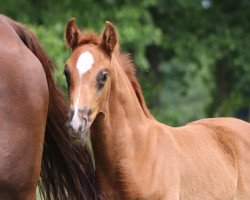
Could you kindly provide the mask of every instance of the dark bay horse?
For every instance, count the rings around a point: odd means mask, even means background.
[[[95,178],[94,170],[89,154],[83,146],[72,146],[65,124],[67,118],[68,104],[62,93],[55,84],[52,77],[53,65],[51,61],[41,47],[34,35],[26,28],[22,25],[0,14],[0,120],[1,124],[0,133],[0,200],[32,200],[36,199],[36,188],[40,178],[40,192],[45,200],[71,200],[98,199],[100,198]]]
[[[232,118],[224,118],[202,119],[177,128],[167,126],[158,122],[152,117],[145,104],[140,87],[135,77],[135,68],[127,55],[120,52],[115,28],[110,22],[106,22],[106,30],[99,36],[82,32],[77,28],[74,18],[67,23],[65,36],[67,45],[73,50],[71,57],[66,61],[65,74],[68,82],[70,98],[69,128],[84,139],[89,129],[95,157],[96,171],[100,182],[101,188],[106,194],[107,199],[140,199],[157,200],[161,199],[174,200],[182,199],[189,200],[231,200],[235,199],[246,200],[250,199],[250,124],[241,120]]]

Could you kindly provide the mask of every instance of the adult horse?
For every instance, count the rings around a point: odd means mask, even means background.
[[[39,181],[40,170],[41,168],[40,190],[44,199],[53,200],[69,200],[99,199],[98,189],[95,180],[94,172],[90,157],[85,148],[78,146],[72,146],[65,125],[68,109],[67,102],[62,93],[55,84],[52,77],[53,65],[33,34],[22,25],[0,14],[0,120],[1,124],[0,135],[0,200],[32,200],[36,199],[36,187]]]
[[[120,53],[115,28],[110,22],[106,22],[106,29],[100,37],[93,34],[84,34],[77,28],[74,18],[67,23],[65,36],[67,45],[74,51],[66,63],[65,74],[68,82],[70,98],[69,128],[82,137],[85,138],[89,128],[95,157],[96,171],[100,181],[101,189],[106,193],[107,199],[166,199],[171,200],[186,199],[222,199],[239,199],[243,200],[250,199],[250,124],[234,118],[219,118],[199,120],[177,128],[170,127],[160,123],[153,118],[146,107],[139,85],[135,78],[134,67],[128,56]]]

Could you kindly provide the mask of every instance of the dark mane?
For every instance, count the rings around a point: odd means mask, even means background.
[[[101,198],[97,184],[93,166],[86,147],[72,145],[65,126],[67,118],[68,104],[62,93],[55,84],[52,76],[54,65],[41,47],[35,36],[24,26],[10,19],[7,19],[25,45],[27,46],[40,61],[44,69],[47,79],[49,91],[49,108],[46,127],[44,146],[40,178],[39,189],[41,194],[45,200],[73,200],[96,199],[101,199]]]
[[[141,106],[143,111],[148,118],[153,118],[145,103],[144,97],[143,97],[141,88],[137,80],[136,75],[136,69],[134,63],[131,58],[129,53],[122,53],[119,48],[119,44],[116,46],[118,46],[115,51],[115,55],[117,59],[118,62],[124,71],[131,83],[139,102]],[[78,43],[78,47],[79,46],[86,44],[90,44],[99,45],[101,42],[101,37],[102,36],[91,33],[84,33],[84,31],[79,39]]]

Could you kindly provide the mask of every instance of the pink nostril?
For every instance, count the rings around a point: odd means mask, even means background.
[[[88,123],[87,117],[85,117],[84,116],[83,121],[84,126],[87,126],[87,121]]]
[[[78,131],[85,131],[87,128],[87,124],[88,122],[87,117],[83,117],[81,126],[80,126]]]

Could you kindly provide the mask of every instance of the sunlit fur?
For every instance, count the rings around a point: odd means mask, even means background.
[[[230,200],[235,199],[245,200],[250,199],[250,124],[235,118],[215,118],[198,120],[177,128],[167,126],[155,120],[151,115],[146,106],[138,83],[135,77],[135,69],[128,55],[120,53],[115,27],[110,22],[106,22],[106,29],[102,35],[80,33],[73,19],[68,22],[66,30],[66,44],[74,51],[66,63],[70,66],[72,87],[69,88],[72,106],[79,87],[81,87],[79,107],[87,107],[93,110],[89,116],[91,135],[91,140],[95,157],[96,173],[99,179],[102,191],[104,191],[107,199],[142,199],[157,200],[161,199],[172,200],[183,199],[187,200],[216,199]],[[95,63],[92,67],[83,77],[82,83],[77,76],[76,61],[83,51],[89,51],[94,57]],[[100,95],[95,87],[96,75],[104,66],[109,70],[109,77]]]
[[[68,103],[63,94],[55,84],[52,76],[54,65],[44,51],[35,36],[24,26],[0,14],[0,114],[0,200],[32,200],[36,199],[36,190],[38,182],[41,194],[44,200],[79,200],[100,199],[99,191],[95,180],[94,169],[89,155],[86,149],[82,146],[74,146],[71,142],[65,124],[67,119]]]

